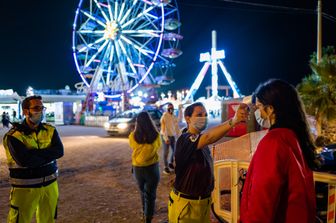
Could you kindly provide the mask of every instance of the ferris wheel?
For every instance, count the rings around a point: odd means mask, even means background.
[[[77,10],[73,26],[73,55],[78,73],[79,73],[85,87],[92,92],[103,92],[107,98],[120,97],[122,94],[131,92],[140,86],[158,86],[170,83],[172,79],[168,72],[174,65],[172,60],[181,55],[182,51],[178,48],[179,42],[183,37],[179,34],[180,30],[180,25],[178,8],[175,0],[80,0]]]

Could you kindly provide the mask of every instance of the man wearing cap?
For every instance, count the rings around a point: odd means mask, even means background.
[[[57,216],[58,188],[57,179],[58,171],[56,159],[62,157],[64,153],[63,145],[55,128],[47,123],[42,123],[45,108],[43,105],[41,96],[31,96],[24,99],[22,103],[22,110],[25,118],[21,124],[14,124],[12,128],[5,134],[3,142],[5,149],[9,171],[9,181],[11,185],[10,198],[10,208],[7,220],[8,223],[30,223],[36,211],[36,221],[42,223],[54,223]]]

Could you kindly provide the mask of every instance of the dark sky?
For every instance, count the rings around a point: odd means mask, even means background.
[[[181,32],[184,38],[180,45],[184,55],[175,60],[176,65],[175,76],[176,81],[168,87],[173,89],[188,88],[196,77],[203,64],[199,62],[199,53],[211,51],[211,30],[217,30],[217,41],[218,49],[224,49],[226,53],[225,65],[243,94],[248,95],[255,89],[259,82],[272,78],[282,78],[296,85],[306,75],[310,73],[308,64],[310,55],[316,50],[316,15],[312,12],[301,10],[278,10],[274,8],[256,7],[217,0],[179,0],[179,6],[182,25]],[[81,81],[77,73],[72,56],[72,26],[75,13],[79,0],[63,0],[53,1],[37,0],[31,1],[21,0],[3,1],[0,6],[1,10],[0,16],[1,22],[0,37],[1,43],[0,66],[0,89],[13,89],[23,95],[28,85],[38,89],[59,89],[68,84],[72,89],[74,84]],[[314,10],[318,1],[286,0],[240,0],[244,2],[251,2]],[[323,46],[336,45],[336,22],[323,19]],[[323,0],[323,12],[336,18],[336,0]],[[201,89],[210,83],[210,71],[206,77]],[[219,71],[220,81],[222,85],[226,83]],[[205,90],[199,90],[198,94],[204,94]]]

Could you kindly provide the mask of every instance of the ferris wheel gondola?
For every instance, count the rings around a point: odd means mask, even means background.
[[[178,49],[179,41],[183,38],[179,33],[179,15],[176,1],[166,0],[80,0],[76,13],[73,28],[73,54],[77,70],[86,87],[91,91],[99,92],[103,92],[106,97],[119,97],[125,93],[130,93],[140,85],[153,85],[158,84],[158,77],[166,75],[166,70],[161,68],[168,67],[172,67],[172,61],[173,57],[167,57],[165,52],[168,50]],[[171,21],[177,21],[174,28]],[[160,65],[160,72],[156,69]]]

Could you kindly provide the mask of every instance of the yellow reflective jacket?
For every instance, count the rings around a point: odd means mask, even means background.
[[[62,157],[64,153],[63,145],[55,128],[49,124],[41,123],[36,131],[29,128],[25,121],[21,124],[15,124],[11,130],[5,134],[3,142],[5,149],[10,175],[10,183],[14,186],[37,186],[46,185],[56,180],[58,171],[57,166],[56,159]]]

